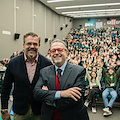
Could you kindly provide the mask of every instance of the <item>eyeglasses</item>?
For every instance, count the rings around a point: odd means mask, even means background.
[[[30,47],[32,45],[35,47],[39,45],[37,43],[33,43],[29,42],[25,44]]]
[[[51,49],[50,52],[54,54],[54,52],[55,54],[57,50],[59,52],[57,53],[61,53],[65,50],[67,49],[64,48],[59,48],[57,49]]]

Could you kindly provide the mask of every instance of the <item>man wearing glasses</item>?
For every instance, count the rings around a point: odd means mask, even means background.
[[[67,55],[68,51],[66,45],[62,40],[56,39],[51,44],[51,48],[50,50],[51,54],[51,58],[54,64],[54,65],[49,66],[44,68],[40,71],[40,76],[38,81],[34,89],[34,96],[37,101],[39,101],[43,102],[41,112],[41,120],[85,120],[89,120],[88,114],[85,105],[84,107],[83,96],[85,89],[85,70],[83,67],[75,65],[72,64],[67,61]]]
[[[23,42],[24,53],[10,60],[10,61],[7,68],[3,85],[2,86],[1,103],[1,107],[2,119],[4,120],[8,120],[10,119],[10,115],[8,112],[8,104],[9,96],[12,85],[13,81],[14,82],[13,101],[14,120],[40,120],[41,104],[40,102],[34,100],[33,97],[33,90],[36,83],[38,81],[40,69],[41,69],[52,64],[51,61],[42,55],[38,53],[38,51],[40,47],[40,39],[37,34],[31,32],[24,35]]]

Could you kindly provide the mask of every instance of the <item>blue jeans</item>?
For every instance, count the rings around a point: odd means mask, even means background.
[[[103,92],[102,94],[103,100],[105,107],[111,107],[111,109],[116,99],[117,95],[116,89],[115,91],[113,88],[106,88]],[[108,95],[111,95],[112,97],[108,103],[108,97],[107,99]]]

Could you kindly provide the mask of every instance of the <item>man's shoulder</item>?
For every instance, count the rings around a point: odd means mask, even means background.
[[[43,71],[54,70],[54,65],[50,65],[48,66],[47,66],[41,69],[41,71]]]
[[[85,75],[86,71],[87,70],[83,67],[78,65],[73,65],[75,64],[68,63],[68,64],[65,70],[68,71],[66,70],[70,70],[72,75],[76,76],[80,74],[81,74]]]
[[[50,62],[51,63],[50,59],[46,58],[46,57],[39,53],[39,59],[45,62]]]
[[[68,62],[68,65],[75,69],[83,69],[85,68],[79,65],[76,65]]]
[[[23,54],[21,54],[18,56],[13,57],[10,61],[10,63],[15,63],[21,60],[22,58],[23,60]]]

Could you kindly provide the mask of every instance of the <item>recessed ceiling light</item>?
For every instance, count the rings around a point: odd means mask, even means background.
[[[116,5],[120,5],[120,3],[108,3],[104,4],[95,4],[87,5],[83,5],[71,6],[58,7],[55,8],[58,9],[63,9],[76,8],[89,7],[104,6],[108,6],[111,5],[109,6]]]
[[[80,15],[76,16],[78,15],[74,16],[74,18],[87,17],[96,17],[109,16],[116,16],[113,14],[107,14],[109,15],[103,14],[100,14],[96,15],[84,15],[78,16]]]
[[[51,1],[46,1],[49,3],[60,2],[71,1],[75,1],[73,0],[49,0]]]
[[[62,14],[77,13],[86,12],[84,13],[89,12],[93,12],[106,11],[116,11],[120,10],[120,9],[106,9],[104,10],[95,10],[83,11],[76,11],[66,12],[62,12]]]

